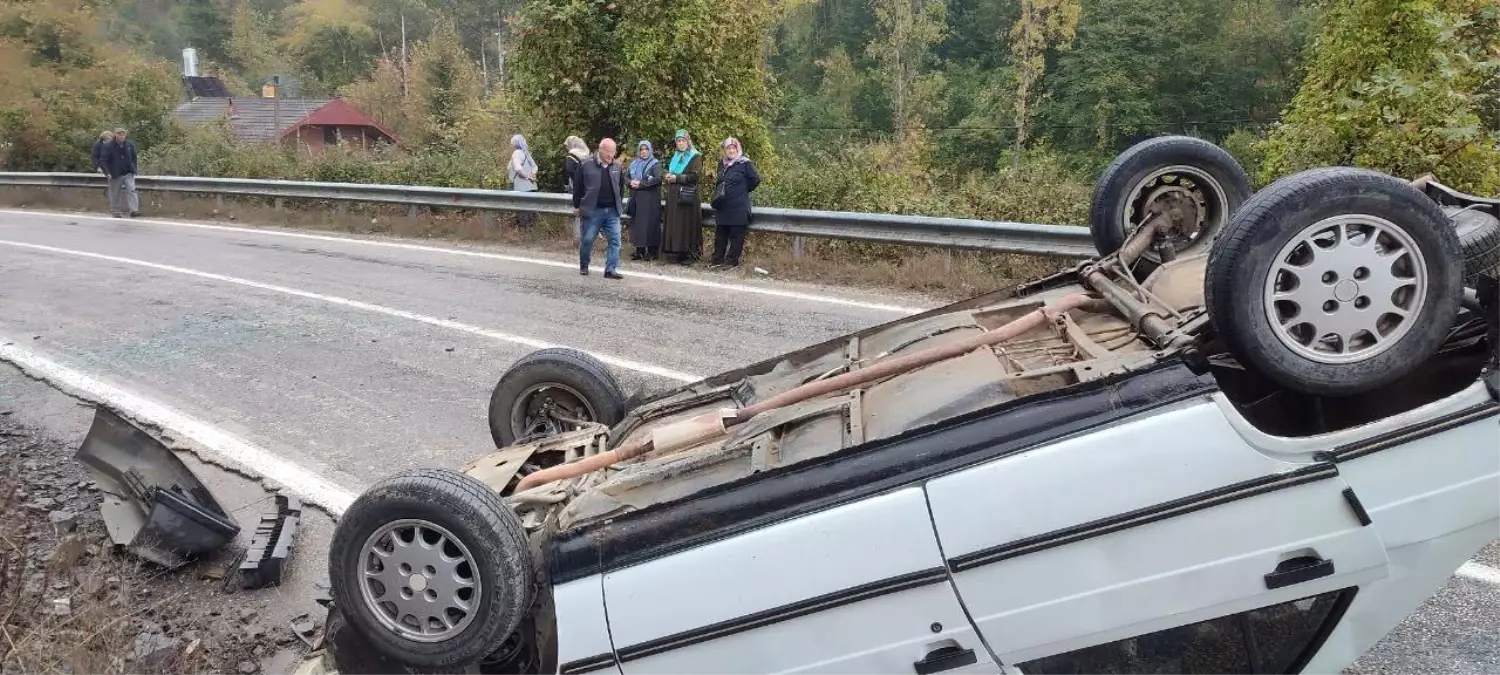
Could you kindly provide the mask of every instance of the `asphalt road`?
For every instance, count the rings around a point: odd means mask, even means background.
[[[628,390],[654,391],[753,362],[901,316],[890,309],[641,278],[626,265],[624,281],[603,280],[597,259],[592,276],[542,264],[229,229],[186,228],[121,220],[0,214],[0,334],[96,376],[108,378],[292,460],[338,483],[357,488],[397,471],[425,466],[456,466],[492,446],[485,421],[489,394],[507,365],[544,343],[575,347],[617,358],[615,370]],[[777,291],[805,293],[818,290],[778,285]]]
[[[74,371],[117,385],[268,451],[352,492],[400,470],[428,466],[455,467],[492,446],[485,421],[489,391],[508,364],[543,344],[582,348],[608,358],[628,389],[648,394],[936,305],[932,300],[673,271],[656,275],[625,262],[625,281],[603,280],[597,256],[593,275],[581,278],[572,262],[541,254],[392,240],[346,239],[286,230],[259,230],[0,211],[0,339]],[[1349,670],[1358,673],[1500,673],[1500,582],[1457,576],[1424,607]],[[1500,569],[1500,546],[1490,546],[1477,562]],[[0,399],[16,374],[0,372]],[[254,454],[239,459],[256,470]]]

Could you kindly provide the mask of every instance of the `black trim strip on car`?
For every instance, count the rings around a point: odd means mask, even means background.
[[[559,671],[564,674],[587,672],[616,665],[616,660],[613,653],[605,653],[565,663],[560,666]]]
[[[619,662],[638,659],[757,628],[881,596],[948,581],[947,569],[937,567],[864,584],[821,595],[628,646],[618,650]]]
[[[1028,537],[952,557],[948,562],[954,572],[970,569],[1178,516],[1243,499],[1338,476],[1337,467],[1331,463],[1320,463],[1285,473],[1256,478],[1097,520]]]
[[[1343,462],[1362,457],[1406,443],[1453,429],[1466,424],[1500,414],[1500,402],[1487,402],[1425,421],[1419,424],[1402,428],[1364,440],[1335,448],[1325,455],[1335,462]]]
[[[676,501],[659,504],[559,533],[551,543],[551,573],[556,584],[640,563],[799,516],[922,483],[934,477],[1027,450],[1218,390],[1213,376],[1195,374],[1179,359],[1171,359],[1147,368],[1018,399],[888,438],[876,440],[803,462],[757,473],[732,483],[715,486]]]
[[[1365,508],[1352,487],[1348,487],[1343,490],[1343,496],[1362,526],[1369,526],[1373,522]]]

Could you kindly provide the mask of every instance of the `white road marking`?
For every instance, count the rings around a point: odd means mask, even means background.
[[[1470,561],[1461,566],[1457,571],[1457,575],[1468,579],[1500,586],[1500,570],[1483,564]]]
[[[207,452],[256,472],[306,500],[327,509],[334,517],[342,514],[355,499],[356,494],[299,465],[208,424],[178,412],[161,404],[17,346],[11,341],[0,337],[0,359],[72,395],[111,407],[130,417],[159,427],[175,435],[194,441]]]
[[[136,218],[124,222],[211,230],[371,246],[464,256],[577,270],[577,263],[462,249],[324,235],[165,220]],[[821,295],[742,284],[725,283],[670,275],[631,271],[630,277],[727,291],[749,293],[789,299],[838,305],[908,315],[922,312],[926,309],[860,301]],[[0,209],[0,213],[59,218],[84,219],[117,222],[117,219],[93,215],[9,209]]]
[[[404,319],[538,349],[563,346],[551,343],[492,330],[473,325],[345,298],[181,267],[133,259],[36,244],[0,240],[0,245],[96,259],[204,278],[328,303]],[[624,369],[687,383],[701,381],[701,376],[668,369],[645,363],[594,352],[587,352],[604,363]]]

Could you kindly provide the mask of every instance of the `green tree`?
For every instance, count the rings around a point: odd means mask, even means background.
[[[283,43],[300,67],[313,81],[314,89],[334,91],[355,81],[370,71],[374,64],[372,56],[374,35],[362,10],[348,0],[304,0],[286,11],[291,26]]]
[[[142,150],[162,141],[168,133],[170,113],[178,95],[178,84],[172,70],[164,62],[149,62],[105,38],[91,4],[83,0],[50,0],[46,2],[0,2],[0,165],[12,170],[89,170],[91,146],[101,130],[121,125],[130,129],[132,139]]]
[[[610,135],[629,147],[637,136],[652,139],[663,145],[677,128],[688,128],[704,148],[731,134],[741,139],[749,155],[762,163],[772,158],[765,117],[769,104],[764,42],[774,6],[762,0],[682,0],[667,3],[649,2],[616,3],[605,0],[536,0],[525,4],[518,16],[519,46],[508,68],[513,98],[542,121],[545,143],[533,142],[533,148],[557,147],[568,132],[583,135],[592,141]]]
[[[454,26],[445,22],[439,24],[428,39],[416,46],[412,59],[413,82],[411,100],[418,102],[422,121],[421,142],[449,148],[456,147],[464,130],[464,124],[479,107],[480,86],[478,70],[463,49]]]
[[[946,35],[946,5],[940,0],[871,0],[871,6],[877,22],[877,34],[867,47],[867,54],[878,63],[878,71],[889,87],[894,126],[901,129],[913,126],[919,121],[913,111],[922,109],[939,85],[927,71],[931,60],[931,49]]]
[[[1066,50],[1072,43],[1082,11],[1078,0],[1021,0],[1021,15],[1010,31],[1012,57],[1017,76],[1015,103],[1016,147],[1019,151],[1028,141],[1031,121],[1034,115],[1036,93],[1046,69],[1045,55],[1049,49]]]
[[[1272,132],[1265,146],[1267,178],[1321,165],[1357,165],[1411,178],[1431,170],[1442,180],[1471,190],[1500,191],[1500,138],[1480,117],[1500,69],[1500,8],[1491,0],[1335,0],[1326,8],[1309,56],[1307,75],[1279,127]]]
[[[226,48],[230,37],[230,25],[229,14],[221,0],[183,0],[181,4],[181,34],[189,39],[191,43],[180,46],[196,48],[204,58],[219,62],[227,62],[230,58]]]
[[[226,52],[229,59],[252,86],[261,83],[278,70],[280,60],[273,30],[272,17],[254,9],[249,2],[239,2],[231,16],[229,41]]]

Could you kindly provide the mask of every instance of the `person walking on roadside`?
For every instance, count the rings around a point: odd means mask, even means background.
[[[140,216],[139,201],[135,184],[135,178],[137,170],[137,151],[133,143],[129,141],[127,131],[123,128],[118,128],[114,133],[114,138],[103,152],[103,166],[108,179],[108,192],[111,214],[117,218],[126,213],[131,217]]]
[[[537,178],[538,167],[529,150],[529,146],[525,138],[520,134],[514,134],[510,140],[514,149],[508,167],[508,172],[512,191],[533,192],[538,190]],[[535,214],[528,211],[521,211],[518,216],[521,227],[529,229],[533,223]]]
[[[113,131],[105,130],[100,135],[93,146],[91,164],[93,171],[108,175],[104,166],[106,153],[114,139]],[[108,201],[110,192],[106,185],[105,196]]]
[[[751,194],[759,185],[760,177],[754,163],[744,155],[742,146],[737,139],[729,137],[722,144],[724,155],[719,169],[715,194],[711,204],[714,210],[716,227],[715,232],[714,250],[711,268],[735,268],[739,266],[745,237],[751,219],[752,203]]]
[[[663,253],[675,257],[675,263],[690,265],[698,260],[701,254],[703,230],[701,202],[698,193],[703,158],[694,145],[688,131],[679,129],[676,133],[674,140],[676,150],[670,159],[664,179],[666,187],[666,196],[664,208],[664,234],[661,248]]]
[[[573,199],[574,213],[582,217],[579,249],[580,275],[588,275],[594,240],[602,231],[606,237],[608,247],[604,275],[608,279],[623,279],[617,271],[621,241],[621,221],[625,184],[620,164],[615,160],[616,146],[613,139],[605,138],[599,142],[597,154],[580,165],[574,180]]]
[[[584,141],[576,135],[570,135],[565,139],[564,146],[566,150],[563,167],[565,191],[570,194],[573,192],[576,173],[578,168],[583,162],[588,160],[590,154]],[[571,222],[574,245],[579,244],[581,232],[581,218],[575,216]]]
[[[108,130],[104,130],[100,135],[93,146],[92,151],[92,170],[98,172],[104,173],[104,154],[114,139],[114,133]]]
[[[651,143],[647,139],[638,142],[638,154],[629,166],[628,177],[631,194],[628,209],[631,217],[630,237],[634,250],[631,260],[655,260],[661,243],[661,198],[662,170],[660,161],[655,157]]]

